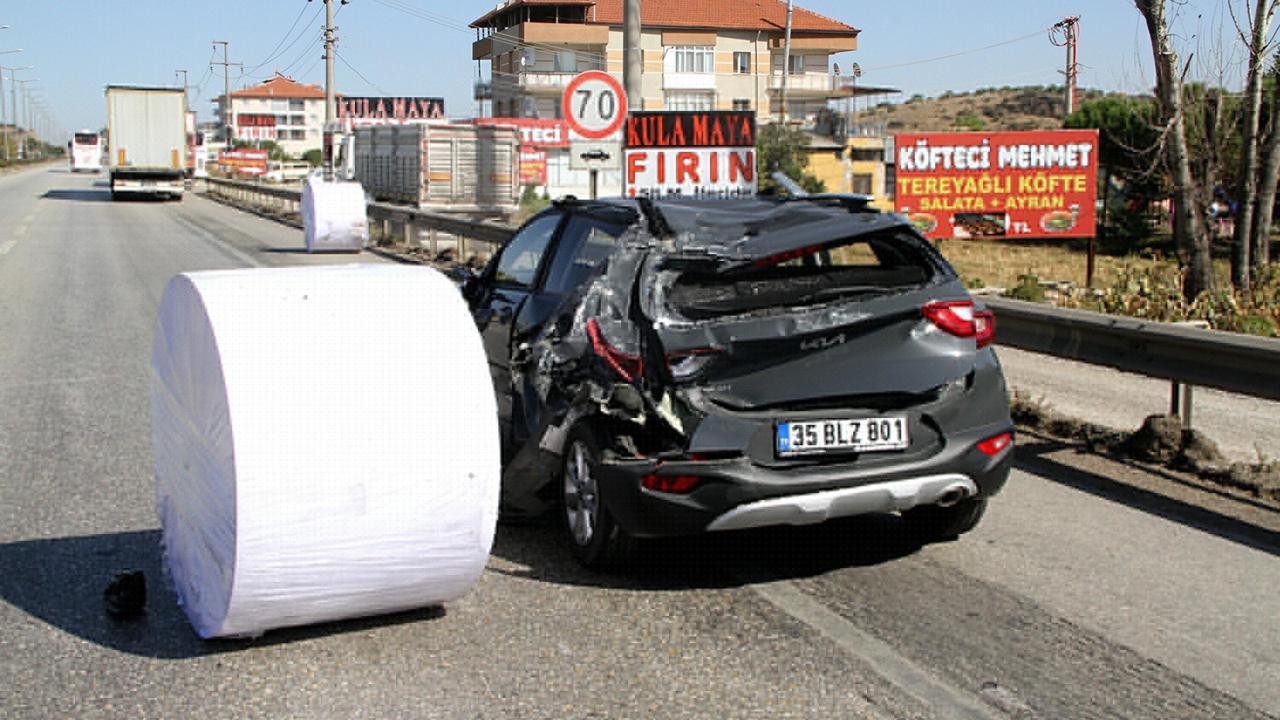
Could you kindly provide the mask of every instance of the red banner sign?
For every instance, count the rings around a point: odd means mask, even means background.
[[[895,140],[896,164],[895,205],[923,235],[931,239],[951,237],[1086,237],[1094,235],[1098,137],[1097,130],[1056,130],[1052,131],[898,134]]]
[[[241,174],[252,175],[264,175],[267,169],[268,154],[267,150],[239,149],[241,150],[225,151],[219,153],[219,164],[223,167]]]

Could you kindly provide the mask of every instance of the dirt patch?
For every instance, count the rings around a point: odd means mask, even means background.
[[[1280,510],[1280,461],[1252,463],[1228,462],[1212,439],[1197,430],[1184,428],[1178,416],[1152,415],[1136,431],[1125,431],[1098,425],[1062,415],[1024,391],[1015,391],[1011,401],[1011,413],[1017,425],[1055,438],[1078,444],[1088,451],[1115,459],[1150,465],[1191,478],[1200,483],[1239,492],[1276,510]]]

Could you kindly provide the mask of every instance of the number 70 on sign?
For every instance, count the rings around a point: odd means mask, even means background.
[[[562,110],[571,130],[586,139],[599,140],[612,135],[620,129],[628,110],[625,92],[617,80],[605,72],[594,70],[577,74],[567,86],[562,97]]]

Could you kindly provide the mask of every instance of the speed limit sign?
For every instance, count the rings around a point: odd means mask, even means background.
[[[597,69],[577,74],[568,84],[562,98],[563,117],[567,120],[570,129],[582,137],[591,140],[603,139],[617,132],[622,125],[627,113],[627,102],[625,93],[620,83],[609,74]]]

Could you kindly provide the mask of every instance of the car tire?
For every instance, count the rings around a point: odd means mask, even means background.
[[[560,482],[560,495],[561,523],[568,543],[578,561],[585,567],[597,569],[623,563],[630,558],[634,549],[634,539],[617,524],[600,494],[598,475],[600,453],[598,441],[586,425],[578,425],[567,436],[564,448]]]
[[[951,506],[930,505],[920,506],[904,511],[902,517],[909,533],[921,541],[928,542],[954,539],[974,528],[984,515],[987,504],[987,498],[979,496],[964,499]]]

